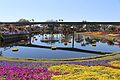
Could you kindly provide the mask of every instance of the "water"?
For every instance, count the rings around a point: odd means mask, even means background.
[[[114,45],[119,43],[117,42],[111,42],[107,40],[103,39],[96,39],[92,37],[87,36],[83,36],[76,34],[75,36],[74,47],[73,44],[72,34],[67,35],[57,34],[52,35],[50,34],[45,34],[43,35],[34,35],[31,40],[32,44],[36,45],[49,46],[53,46],[67,48],[67,47],[71,48],[72,47],[80,49],[96,51],[105,52],[116,52],[120,51],[120,46],[119,46]],[[45,48],[40,48],[30,47],[23,45],[25,46],[19,46],[19,44],[17,43],[29,43],[29,41],[25,42],[26,41],[21,41],[19,42],[10,44],[11,45],[13,46],[11,46],[1,47],[0,50],[1,56],[9,57],[22,58],[29,58],[46,59],[55,59],[72,58],[77,58],[93,56],[99,55],[97,54],[87,53],[83,52],[79,52],[63,50],[53,50]],[[19,50],[20,51],[13,52],[11,49],[13,48],[18,48]],[[48,41],[42,41],[44,40],[50,40]],[[94,46],[91,44],[95,44]]]

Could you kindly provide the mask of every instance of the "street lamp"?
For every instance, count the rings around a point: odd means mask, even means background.
[[[74,26],[71,26],[73,39],[72,40],[72,48],[74,48]]]

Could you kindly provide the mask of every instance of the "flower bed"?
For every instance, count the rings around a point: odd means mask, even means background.
[[[76,61],[72,61],[66,62],[68,61],[60,62],[23,62],[11,61],[1,60],[0,63],[0,79],[3,80],[120,80],[120,58],[116,58],[118,59],[99,60],[83,61],[82,62]]]
[[[104,35],[108,33],[106,32],[86,32],[84,33],[89,34],[100,35]]]
[[[3,80],[50,80],[50,79],[52,72],[48,71],[46,68],[37,68],[39,69],[31,68],[23,68],[11,66],[0,66],[0,78]]]
[[[107,67],[101,66],[85,66],[77,65],[71,64],[73,65],[67,64],[62,64],[64,65],[59,65],[50,67],[49,70],[57,72],[61,72],[61,74],[66,72],[69,74],[58,75],[54,75],[52,76],[52,80],[119,80],[120,78],[120,70]]]
[[[120,60],[116,60],[109,62],[109,64],[116,67],[120,67]]]
[[[115,37],[119,37],[120,35],[120,34],[108,34],[108,36]]]

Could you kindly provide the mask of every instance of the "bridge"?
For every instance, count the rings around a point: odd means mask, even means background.
[[[85,25],[89,24],[92,25],[99,24],[103,25],[101,24],[106,25],[120,25],[120,22],[0,22],[0,24],[4,24],[9,25],[9,24],[18,25],[29,25],[42,24],[60,24],[73,25],[82,25],[87,24]]]

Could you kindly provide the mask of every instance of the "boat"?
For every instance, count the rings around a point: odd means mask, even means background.
[[[95,46],[97,45],[94,43],[90,45]]]
[[[19,51],[19,49],[17,48],[12,48],[12,51]]]
[[[51,46],[52,51],[53,50],[56,50],[57,47],[55,46]]]

